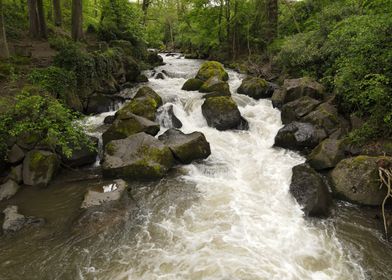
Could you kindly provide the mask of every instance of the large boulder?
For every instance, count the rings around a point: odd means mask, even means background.
[[[123,139],[140,132],[144,132],[151,135],[155,135],[159,132],[160,128],[159,124],[151,121],[145,118],[130,113],[128,114],[123,114],[119,115],[110,127],[103,133],[102,138],[104,147],[109,141]]]
[[[286,91],[284,88],[277,88],[279,89],[275,89],[272,95],[271,100],[272,104],[274,108],[280,108],[284,105],[285,101]]]
[[[334,194],[339,198],[363,205],[380,206],[387,193],[387,188],[385,187],[380,188],[379,167],[379,163],[386,162],[392,163],[392,157],[380,157],[358,156],[351,158],[345,159],[339,162],[330,174],[330,177]]]
[[[303,96],[308,96],[322,101],[325,97],[325,91],[323,86],[317,82],[312,79],[307,77],[297,79],[286,79],[283,86],[286,92],[285,97],[285,103],[293,101]]]
[[[23,162],[23,181],[25,185],[36,186],[47,186],[54,176],[59,166],[59,161],[56,154],[48,151],[38,150],[33,150],[28,152]]]
[[[114,108],[115,101],[114,101],[113,97],[104,95],[102,94],[95,94],[91,96],[88,99],[87,105],[85,111],[88,114],[97,114],[110,111],[110,110]]]
[[[176,159],[180,162],[184,164],[188,164],[195,160],[207,158],[211,153],[210,146],[205,137],[201,132],[194,132],[189,134],[185,134],[177,129],[169,129],[163,134],[159,138],[163,143],[169,147],[173,154]]]
[[[102,166],[104,177],[125,178],[140,180],[152,180],[162,178],[174,164],[174,159],[172,153],[169,148],[160,141],[152,136],[145,133],[139,133],[124,139],[111,141],[106,146]]]
[[[164,106],[158,109],[158,115],[157,119],[158,119],[160,125],[166,128],[181,128],[182,126],[182,122],[178,119],[174,113],[173,106],[171,103],[170,105]]]
[[[227,81],[229,78],[228,74],[225,70],[222,64],[216,61],[205,61],[201,66],[196,76],[196,78],[203,81],[207,81],[210,78],[215,76],[219,79],[223,81]]]
[[[11,180],[7,180],[4,184],[0,185],[0,201],[6,199],[8,199],[15,195],[19,188],[20,187],[15,181]]]
[[[162,106],[163,104],[162,98],[151,88],[146,86],[142,86],[144,87],[139,88],[137,92],[134,97],[136,99],[140,98],[144,98],[149,97],[154,99],[158,107]]]
[[[95,206],[100,206],[107,203],[120,200],[126,191],[127,186],[126,181],[119,179],[113,181],[113,183],[106,184],[106,185],[89,188],[85,195],[82,203],[81,208],[89,208]]]
[[[25,154],[23,150],[16,144],[14,144],[8,152],[7,155],[7,160],[12,164],[17,164],[23,161]]]
[[[310,166],[317,170],[329,169],[335,167],[345,156],[345,145],[344,140],[325,139],[315,148],[313,150],[308,157],[307,161]]]
[[[204,82],[202,80],[194,78],[191,78],[186,81],[182,87],[182,90],[189,91],[196,91],[200,89]]]
[[[248,127],[247,121],[242,117],[236,103],[231,97],[227,96],[219,96],[217,97],[210,97],[205,100],[202,106],[202,114],[206,119],[209,126],[214,127],[219,130],[238,129],[247,129]]]
[[[217,92],[221,94],[223,96],[231,96],[229,84],[228,83],[221,80],[217,77],[215,76],[210,78],[206,81],[203,84],[200,88],[199,91],[205,93]]]
[[[90,164],[95,163],[98,153],[98,149],[99,139],[95,137],[90,136],[89,138],[91,143],[87,144],[82,144],[80,148],[79,146],[78,148],[73,147],[71,155],[68,158],[66,155],[62,155],[62,162],[67,166],[74,167],[78,167]]]
[[[281,109],[281,113],[282,123],[287,124],[294,121],[298,121],[317,107],[321,102],[317,100],[307,96],[304,96],[296,100],[285,104]]]
[[[147,95],[143,97],[138,97],[133,99],[122,107],[118,112],[117,110],[116,114],[115,114],[117,118],[121,118],[123,119],[130,115],[134,114],[148,119],[152,121],[154,121],[156,117],[156,114],[157,110],[160,105],[161,104],[157,102],[155,98],[148,95]]]
[[[6,234],[11,234],[16,232],[22,229],[27,227],[38,226],[45,224],[45,220],[41,218],[32,217],[28,217],[18,213],[18,207],[14,205],[8,205],[3,212],[5,216],[4,218],[4,222],[2,226],[3,232]]]
[[[243,94],[253,98],[257,100],[263,98],[270,98],[272,95],[269,84],[267,81],[261,78],[255,77],[246,77],[242,82],[240,86],[237,90],[238,94]]]
[[[325,131],[329,134],[331,134],[338,129],[337,128],[341,126],[337,109],[335,106],[330,103],[324,103],[319,106],[313,111],[308,114],[304,117],[303,117],[301,121],[311,123],[315,125],[317,125],[325,129]]]
[[[303,207],[303,210],[306,216],[313,216],[320,217],[329,215],[329,210],[332,200],[327,186],[321,175],[307,165],[305,164],[294,166],[292,178],[290,186],[290,192],[301,206]]]
[[[279,130],[277,135],[275,138],[275,146],[293,150],[308,152],[309,149],[312,149],[320,143],[324,139],[328,136],[323,129],[313,125],[309,123],[293,122],[285,126]]]

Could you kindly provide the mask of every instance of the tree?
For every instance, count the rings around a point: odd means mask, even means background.
[[[38,38],[39,36],[39,23],[37,9],[37,0],[28,0],[28,4],[29,24],[29,30],[30,36],[34,38]]]
[[[8,44],[7,43],[5,27],[4,20],[3,4],[3,0],[0,0],[0,58],[8,58],[9,56]]]
[[[144,14],[143,22],[145,26],[147,19],[148,7],[149,7],[151,0],[143,0],[142,5],[142,10]]]
[[[267,16],[266,15],[267,23],[266,32],[267,42],[272,42],[274,38],[275,39],[277,35],[278,21],[278,0],[267,0],[266,6],[266,10]]]
[[[53,0],[54,19],[54,22],[56,26],[61,26],[62,24],[61,4],[61,0]]]
[[[39,34],[41,38],[47,38],[47,28],[46,24],[44,8],[43,4],[43,0],[37,0],[37,8],[39,27]]]
[[[72,36],[73,40],[78,41],[82,39],[83,39],[83,25],[82,4],[82,0],[72,0]]]

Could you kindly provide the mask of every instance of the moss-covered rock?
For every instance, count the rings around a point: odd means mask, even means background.
[[[95,95],[91,95],[88,99],[88,102],[85,111],[85,113],[90,114],[97,114],[110,111],[114,106],[115,102],[113,97],[111,96],[100,94],[93,94]]]
[[[392,163],[392,157],[380,157],[358,156],[340,161],[332,171],[330,175],[333,191],[335,195],[339,198],[363,205],[377,206],[381,204],[386,195],[387,191],[386,187],[380,188],[380,183],[378,169],[378,163],[382,161]]]
[[[308,157],[308,164],[316,170],[320,170],[332,168],[336,166],[345,156],[345,141],[343,140],[325,139],[312,151]]]
[[[257,100],[263,98],[269,98],[273,95],[270,89],[269,84],[267,81],[261,78],[255,77],[246,77],[242,82],[240,86],[237,90],[238,94],[243,94],[253,98]]]
[[[219,93],[223,96],[231,96],[229,84],[226,82],[222,81],[217,77],[215,76],[210,78],[205,82],[203,84],[200,88],[199,91],[205,93],[217,92]]]
[[[104,146],[110,141],[114,140],[123,139],[140,132],[145,132],[151,135],[155,135],[159,132],[160,128],[158,123],[153,122],[145,118],[130,113],[128,114],[119,115],[110,127],[103,133],[102,137]]]
[[[107,146],[104,154],[102,168],[105,177],[126,178],[140,180],[155,180],[163,177],[174,164],[174,159],[171,150],[157,139],[145,133],[139,133],[124,139],[111,141]]]
[[[153,97],[149,96],[147,96],[143,97],[135,98],[130,101],[122,108],[118,111],[116,113],[116,118],[119,118],[124,119],[129,115],[130,115],[134,114],[148,119],[152,121],[154,121],[156,117],[156,113],[159,106],[157,102]]]
[[[332,200],[327,186],[321,175],[307,165],[305,164],[294,166],[292,178],[290,186],[290,192],[302,207],[305,214],[307,216],[325,217],[329,214],[329,210]]]
[[[137,79],[141,72],[140,69],[139,64],[131,57],[126,57],[124,60],[124,64],[125,78],[127,82],[137,82]]]
[[[140,98],[150,97],[154,99],[158,107],[162,106],[163,104],[162,98],[151,88],[146,86],[144,86],[139,89],[134,97],[135,99]]]
[[[242,117],[236,103],[231,97],[227,96],[220,96],[216,97],[206,98],[202,106],[202,114],[206,119],[209,126],[214,127],[219,130],[238,129],[247,129],[247,122]]]
[[[317,125],[325,129],[325,130],[328,134],[332,134],[335,130],[341,126],[340,123],[338,112],[336,107],[330,103],[323,103],[314,110],[307,115],[301,119],[301,121],[311,123],[315,125]]]
[[[222,64],[216,61],[207,61],[203,63],[196,76],[196,78],[202,80],[202,81],[206,81],[210,78],[215,76],[219,78],[219,79],[223,81],[227,81],[229,78],[228,74],[225,70]]]
[[[25,155],[24,151],[16,144],[15,143],[7,153],[7,161],[12,164],[16,164],[20,163],[24,159]]]
[[[274,91],[272,95],[271,100],[271,101],[274,108],[280,108],[284,105],[285,101],[286,91],[284,88],[279,88],[275,90]]]
[[[284,81],[283,87],[286,91],[285,99],[285,103],[293,101],[303,96],[309,96],[316,99],[321,100],[325,99],[326,96],[324,87],[320,84],[314,80],[308,77],[305,77],[297,79],[288,79]]]
[[[321,103],[317,100],[307,96],[304,96],[294,101],[287,103],[283,106],[281,110],[281,115],[282,121],[285,125],[294,121],[298,121],[307,114],[311,112],[314,109]]]
[[[204,82],[202,80],[194,78],[191,78],[186,81],[182,87],[182,90],[189,91],[196,91],[200,89]]]
[[[205,137],[201,132],[194,132],[190,134],[185,134],[180,131],[176,129],[170,129],[163,133],[159,138],[163,143],[169,147],[173,154],[176,159],[180,162],[184,164],[188,164],[195,160],[204,159],[208,157],[211,153],[210,146]]]
[[[153,51],[149,51],[147,55],[146,60],[151,66],[157,66],[162,65],[164,64],[163,59],[157,52]]]
[[[56,154],[47,151],[39,150],[33,150],[28,152],[23,162],[23,181],[25,185],[36,186],[47,186],[54,176],[59,166],[59,160]]]

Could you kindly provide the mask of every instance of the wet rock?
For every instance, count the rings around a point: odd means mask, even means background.
[[[8,162],[10,162],[12,164],[17,164],[23,161],[25,154],[24,152],[18,145],[14,144],[10,150],[8,152],[7,156]]]
[[[110,111],[114,106],[114,101],[111,97],[100,94],[95,94],[91,96],[90,96],[88,100],[87,106],[85,110],[87,114],[97,114]]]
[[[18,207],[14,205],[11,205],[6,208],[3,212],[5,216],[3,226],[2,226],[4,234],[9,234],[14,233],[21,230],[22,229],[27,227],[38,226],[45,224],[45,220],[41,218],[31,217],[27,217],[19,213],[18,212]]]
[[[78,167],[86,165],[95,163],[98,153],[98,147],[99,139],[91,136],[89,137],[91,146],[90,146],[86,144],[82,144],[81,147],[76,149],[74,147],[71,156],[69,157],[64,156],[66,155],[62,155],[62,161],[66,166],[73,167]]]
[[[327,137],[327,136],[324,130],[309,123],[294,122],[287,125],[280,129],[275,139],[275,146],[293,150],[295,150],[307,152],[308,149],[311,149],[318,145],[321,141]]]
[[[231,96],[229,84],[226,82],[219,80],[219,78],[215,76],[210,78],[205,82],[203,84],[198,91],[206,93],[217,92],[221,94],[223,96]]]
[[[109,116],[105,117],[104,122],[103,120],[104,124],[112,124],[115,120],[115,116],[113,115],[111,116]]]
[[[257,100],[263,98],[269,98],[273,95],[272,94],[267,81],[261,78],[255,77],[246,77],[242,82],[240,86],[237,90],[238,94],[243,94],[253,98]]]
[[[159,66],[164,64],[163,61],[163,59],[157,52],[153,51],[149,51],[147,55],[147,62],[153,66]]]
[[[8,178],[14,181],[19,184],[21,184],[23,181],[23,172],[22,174],[23,169],[23,165],[21,164],[20,164],[16,166],[12,166],[9,175],[8,173]]]
[[[308,157],[307,161],[310,166],[316,170],[320,170],[332,168],[336,166],[345,156],[345,145],[343,140],[325,139],[312,151]]]
[[[292,122],[294,121],[298,121],[303,117],[309,113],[318,106],[321,102],[317,100],[307,96],[304,96],[294,101],[287,103],[282,107],[281,112],[281,116],[283,124],[287,124]]]
[[[144,74],[140,74],[137,78],[137,82],[140,83],[144,83],[148,82],[148,77]]]
[[[238,129],[245,126],[244,121],[241,115],[236,103],[231,97],[221,96],[213,97],[207,98],[204,102],[202,106],[202,114],[206,119],[209,126],[214,127],[219,130]]]
[[[165,75],[161,72],[160,72],[156,74],[155,79],[163,79],[161,80],[165,79]]]
[[[296,79],[289,79],[285,80],[283,86],[286,91],[284,103],[293,101],[303,96],[307,96],[311,97],[315,99],[322,100],[325,98],[325,91],[323,86],[317,82],[312,79],[307,77]]]
[[[205,99],[213,97],[223,97],[221,96],[226,97],[224,96],[228,97],[226,96],[230,97],[231,95],[229,91],[229,93],[225,92],[227,93],[221,92],[212,92],[207,94],[206,94],[201,97],[204,99]]]
[[[157,110],[160,105],[161,104],[157,102],[155,98],[148,95],[143,97],[142,96],[134,98],[124,105],[120,110],[116,112],[115,116],[118,118],[124,119],[128,116],[134,114],[148,119],[152,121],[154,121],[156,117],[156,114]]]
[[[23,162],[23,181],[25,185],[36,186],[47,186],[54,176],[59,166],[59,161],[56,154],[48,151],[38,150],[33,150],[28,152]]]
[[[292,180],[290,186],[290,192],[301,206],[303,207],[303,210],[306,216],[317,217],[323,217],[328,216],[330,207],[332,200],[327,186],[321,175],[307,165],[305,164],[294,166],[293,171]]]
[[[140,132],[144,132],[151,135],[155,135],[159,132],[160,128],[158,123],[154,122],[142,117],[130,113],[125,115],[119,115],[113,123],[102,135],[103,143],[105,145],[110,141],[114,140],[123,139]]]
[[[303,117],[301,121],[311,123],[315,125],[317,125],[325,129],[325,130],[328,134],[332,134],[340,125],[340,123],[337,108],[333,105],[329,103],[323,103],[314,110],[304,117]]]
[[[100,86],[97,90],[97,92],[104,94],[108,94],[110,95],[114,94],[119,91],[120,88],[118,83],[114,78],[113,76],[109,75],[109,77],[105,79],[104,79],[100,82]]]
[[[195,160],[204,159],[208,157],[211,153],[210,146],[205,137],[201,132],[194,132],[189,134],[185,134],[179,130],[175,129],[170,129],[163,133],[159,138],[163,143],[169,147],[173,154],[176,159],[180,162],[184,164],[188,164]]]
[[[216,61],[205,61],[201,66],[196,76],[196,78],[202,80],[202,81],[206,81],[210,78],[216,76],[219,80],[226,81],[229,79],[228,73],[225,70],[222,64]]]
[[[358,156],[351,158],[345,159],[339,162],[330,174],[331,181],[334,194],[339,198],[363,205],[376,206],[380,206],[387,193],[387,188],[385,187],[380,188],[380,183],[378,169],[378,163],[382,161],[392,163],[392,157],[380,157]]]
[[[139,88],[135,96],[134,97],[135,99],[140,98],[144,98],[149,97],[154,99],[157,104],[157,107],[159,107],[163,105],[163,103],[162,99],[159,94],[156,93],[152,88],[145,86],[140,88]]]
[[[204,82],[200,80],[195,78],[191,78],[186,81],[182,87],[182,90],[189,91],[196,91],[200,89]]]
[[[88,189],[85,195],[82,203],[81,208],[87,208],[95,206],[100,206],[106,203],[120,200],[126,191],[127,185],[125,181],[120,179],[118,179],[113,181],[114,182],[103,186],[95,187]]]
[[[145,133],[139,133],[124,139],[111,141],[106,146],[102,166],[104,177],[125,178],[140,180],[152,180],[162,178],[174,164],[174,159],[170,149],[157,139],[152,136]]]
[[[174,113],[173,106],[174,105],[168,105],[170,106],[165,106],[160,108],[158,111],[158,116],[159,114],[158,120],[159,118],[160,125],[166,128],[181,128],[182,126],[182,122],[178,119]]]
[[[273,94],[271,98],[271,101],[274,108],[281,108],[284,104],[285,102],[286,90],[282,88],[280,88],[275,90],[274,90]]]
[[[11,197],[15,195],[18,190],[20,186],[14,181],[10,179],[0,186],[0,201],[11,198]]]

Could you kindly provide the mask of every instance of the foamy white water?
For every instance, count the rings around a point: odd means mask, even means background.
[[[203,102],[202,93],[182,91],[181,88],[186,79],[194,76],[202,61],[179,59],[175,57],[165,57],[166,65],[157,68],[158,71],[165,70],[169,76],[164,80],[150,79],[149,85],[161,95],[165,102],[173,104],[175,115],[183,122],[182,132],[202,131],[211,145],[212,154],[206,161],[185,166],[187,173],[182,178],[186,189],[188,183],[194,183],[199,193],[199,198],[183,211],[179,211],[176,205],[159,211],[168,211],[159,217],[153,217],[158,213],[148,212],[139,232],[134,236],[129,236],[134,242],[130,245],[123,244],[118,248],[113,249],[122,257],[110,261],[119,264],[114,271],[103,273],[102,279],[288,279],[365,279],[364,272],[347,248],[322,225],[313,225],[304,218],[300,207],[288,192],[292,167],[303,162],[303,158],[295,153],[272,147],[276,133],[282,125],[279,111],[273,108],[269,100],[256,101],[250,98],[234,93],[241,82],[242,76],[229,70],[231,90],[242,114],[248,121],[250,126],[249,131],[228,131],[222,132],[208,126],[201,112],[201,106]]]

